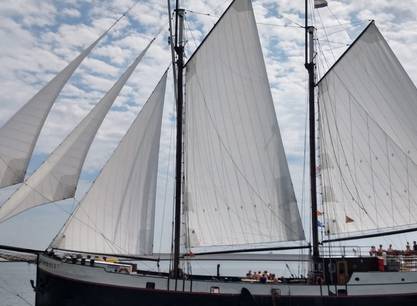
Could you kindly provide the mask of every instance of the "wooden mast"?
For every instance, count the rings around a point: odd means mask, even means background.
[[[308,0],[305,0],[305,66],[308,72],[309,78],[308,77],[309,105],[309,142],[310,146],[309,150],[310,152],[309,156],[310,164],[310,185],[311,207],[312,234],[313,254],[313,259],[316,264],[320,256],[319,251],[318,223],[317,210],[317,194],[316,171],[316,163],[315,114],[315,75],[314,52],[314,26],[309,26],[308,19]]]
[[[177,71],[177,117],[176,128],[177,132],[176,139],[176,159],[175,192],[175,204],[174,227],[174,245],[173,274],[174,278],[177,279],[181,277],[179,266],[180,252],[181,215],[182,185],[182,165],[183,123],[183,88],[184,48],[183,32],[184,26],[184,10],[179,8],[179,0],[176,0],[175,17],[175,42],[174,47],[177,57],[176,63]]]

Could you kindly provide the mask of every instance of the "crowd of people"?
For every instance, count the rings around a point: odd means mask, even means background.
[[[378,250],[375,246],[371,246],[371,248],[369,251],[370,256],[383,256],[384,254],[389,255],[403,255],[407,256],[412,255],[417,255],[417,242],[413,240],[413,247],[412,245],[411,247],[409,242],[406,243],[405,250],[398,250],[393,248],[391,243],[388,248],[388,249],[384,250],[383,245],[379,245],[379,246]]]
[[[246,275],[246,279],[248,279],[260,282],[260,283],[275,282],[280,282],[280,280],[275,276],[277,275],[267,272],[269,271],[263,271],[265,272],[260,271],[256,272],[257,271],[252,272],[250,269]]]

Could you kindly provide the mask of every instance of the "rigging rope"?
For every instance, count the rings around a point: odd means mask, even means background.
[[[173,145],[174,126],[171,122],[170,125],[170,136],[169,140],[168,159],[167,168],[165,176],[164,195],[162,218],[162,226],[159,241],[159,253],[161,253],[163,235],[165,222],[164,223],[166,213],[167,203],[168,187],[170,180],[170,173],[172,161]],[[175,112],[174,107],[175,109],[175,103],[173,103],[173,108],[172,112]]]
[[[369,126],[369,119],[373,123],[376,128],[383,133],[385,141],[385,154],[387,158],[389,170],[386,178],[391,182],[388,187],[392,188],[392,176],[391,169],[396,175],[398,180],[400,180],[403,186],[408,186],[406,190],[409,190],[409,183],[410,175],[407,174],[406,182],[404,182],[402,174],[398,173],[397,168],[390,166],[391,160],[390,153],[387,147],[389,142],[393,150],[397,150],[405,159],[406,163],[406,172],[408,173],[409,169],[409,161],[413,162],[408,156],[395,142],[382,128],[377,122],[373,120],[367,112],[356,99],[347,86],[335,71],[335,75],[348,92],[349,96],[354,99],[348,99],[356,104],[361,111],[359,114],[364,114],[362,119],[367,121],[368,139],[368,150],[371,155],[370,162],[370,168],[373,175],[374,169],[373,171],[372,154],[378,156],[377,152],[374,152],[370,146],[370,140],[371,130]],[[389,194],[391,198],[391,211],[386,211],[392,218],[394,215],[393,208],[395,207],[392,199],[393,193],[392,189],[387,194]],[[380,182],[382,178],[378,176],[372,175],[371,179]],[[408,208],[411,204],[409,191],[407,196]],[[402,197],[400,191],[394,189],[394,192],[398,194],[398,196]],[[373,134],[373,138],[378,142],[379,138],[378,136]],[[375,189],[373,189],[375,200],[379,195],[375,193]],[[373,222],[379,229],[378,220]],[[375,186],[376,183],[370,182],[370,186]],[[388,209],[383,204],[382,209]],[[339,142],[341,142],[340,136],[338,134]],[[365,152],[359,152],[364,156]],[[381,186],[384,186],[384,182],[381,182]],[[404,216],[400,216],[401,218],[405,220]],[[408,218],[412,218],[410,213]],[[361,116],[355,116],[360,119]],[[414,165],[415,169],[417,166],[415,163]],[[404,163],[400,166],[404,167]],[[382,208],[380,204],[378,208]],[[397,214],[401,214],[400,210]],[[381,198],[381,203],[384,203]],[[379,159],[376,160],[380,163]],[[384,144],[378,144],[381,146]],[[380,166],[384,168],[384,165]]]
[[[335,19],[339,25],[339,26],[343,27],[342,23],[340,21],[336,15],[334,14],[332,10],[331,10],[329,5],[326,6],[326,7],[330,13]],[[350,39],[353,40],[351,36],[349,31],[346,30],[346,28],[343,28],[343,29],[347,34]]]
[[[246,176],[240,168],[229,150],[227,145],[224,142],[212,116],[213,116],[207,103],[206,99],[206,95],[203,91],[202,86],[198,77],[196,79],[201,93],[203,98],[203,104],[207,111],[208,117],[213,126],[213,129],[216,134],[220,144],[224,149],[232,164],[236,170],[236,174],[239,174],[243,178],[247,185],[253,193],[261,202],[281,223],[281,224],[285,226],[290,232],[297,233],[294,229],[285,222],[280,215],[275,212],[271,207],[262,197],[257,191],[255,187],[254,187]],[[234,211],[230,210],[231,212],[235,213]]]
[[[33,306],[33,304],[19,293],[20,292],[14,291],[4,286],[1,286],[0,284],[0,289],[3,289],[5,292],[10,294],[18,298],[26,304],[30,306]],[[4,283],[7,285],[7,283],[4,279],[3,282]]]
[[[282,15],[278,15],[278,18],[286,19],[286,20],[295,25],[281,24],[274,24],[270,23],[256,22],[256,24],[260,25],[271,26],[289,28],[293,28],[304,29],[304,26],[299,23],[295,21],[294,21],[288,17]],[[193,14],[210,17],[214,18],[219,19],[219,16],[217,14],[205,13],[187,9],[185,11]]]

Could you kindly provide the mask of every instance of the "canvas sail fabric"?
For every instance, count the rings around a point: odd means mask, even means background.
[[[320,126],[321,173],[323,184],[323,198],[326,210],[324,216],[327,229],[330,235],[347,236],[369,232],[379,232],[406,227],[417,222],[417,117],[417,89],[401,65],[374,23],[372,23],[348,51],[326,75],[319,84]]]
[[[106,164],[86,195],[79,204],[61,232],[50,245],[55,248],[98,253],[102,253],[138,255],[151,254],[153,245],[156,185],[158,166],[158,157],[167,72],[166,71],[159,83],[109,160]]]
[[[107,31],[102,35],[79,55],[50,81],[15,114],[0,129],[0,188],[16,184],[23,182],[32,153],[42,127],[51,108],[57,97],[64,86],[73,73],[90,52],[107,33]]]
[[[114,85],[89,113],[51,154],[48,158],[0,208],[0,223],[28,209],[47,203],[66,199],[74,196],[76,189],[82,166],[85,160],[89,148],[100,126],[109,110],[125,84],[143,57],[153,41],[153,39],[129,67]]]
[[[234,1],[186,65],[185,160],[186,167],[185,178],[185,210],[188,215],[188,232],[191,247],[229,245],[243,245],[256,243],[301,240],[305,239],[274,108],[252,6],[249,0]]]

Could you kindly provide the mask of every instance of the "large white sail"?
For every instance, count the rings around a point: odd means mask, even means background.
[[[56,248],[89,252],[138,255],[151,254],[153,245],[156,186],[158,162],[158,157],[167,72],[166,71],[161,80],[111,157],[102,170],[90,189],[51,246]]]
[[[323,198],[325,206],[325,223],[330,234],[351,236],[356,233],[393,230],[417,223],[417,89],[373,22],[348,51],[325,76],[319,85],[320,120],[322,163]]]
[[[304,240],[304,235],[270,90],[252,6],[250,0],[236,0],[231,5],[187,64],[186,77],[185,158],[186,168],[185,210],[188,215],[188,224],[191,246],[235,245],[296,240]]]
[[[75,193],[81,169],[86,157],[89,148],[100,126],[109,110],[125,84],[139,63],[154,40],[152,40],[107,93],[57,148],[51,154],[48,158],[20,187],[0,208],[0,222],[4,221],[26,210],[40,205],[45,203],[57,201],[73,197]]]
[[[0,129],[0,188],[23,182],[29,161],[42,127],[50,110],[58,95],[70,77],[80,64],[103,37],[104,37],[107,31],[94,42],[79,55],[49,82],[33,97],[12,117]]]

